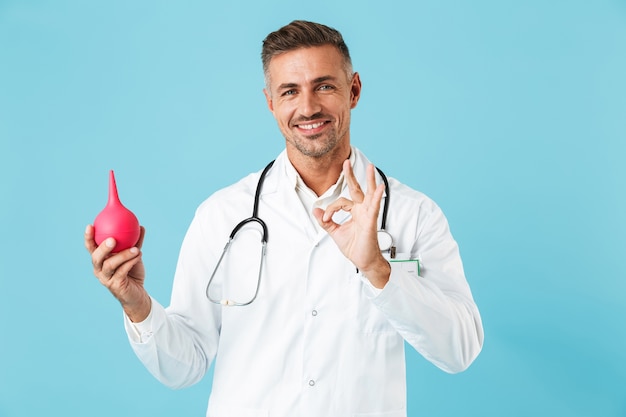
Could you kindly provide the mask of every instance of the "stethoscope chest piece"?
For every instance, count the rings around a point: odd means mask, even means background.
[[[383,229],[377,231],[378,244],[381,252],[388,252],[391,259],[395,258],[396,254],[396,248],[394,244],[393,239],[390,233]]]

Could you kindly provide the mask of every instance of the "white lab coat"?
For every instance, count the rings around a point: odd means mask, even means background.
[[[126,318],[126,327],[132,347],[149,371],[164,384],[178,389],[201,380],[215,359],[214,378],[207,413],[211,417],[377,416],[394,417],[406,416],[405,340],[433,364],[448,372],[462,371],[475,359],[482,347],[483,331],[479,313],[465,278],[457,245],[450,234],[446,218],[432,200],[389,177],[390,201],[387,229],[394,238],[399,256],[421,260],[421,276],[403,269],[401,263],[392,263],[391,279],[382,291],[375,291],[358,272],[353,264],[342,255],[332,239],[314,226],[286,173],[287,156],[283,150],[268,174],[262,189],[259,214],[268,226],[267,254],[258,297],[249,307],[224,307],[207,301],[205,287],[234,225],[251,215],[254,195],[260,172],[250,175],[235,184],[215,193],[199,206],[182,245],[174,281],[170,306],[165,309],[154,300],[149,319],[135,327]],[[260,254],[260,235],[252,225],[233,245],[209,290],[215,298],[227,297],[246,302],[255,291]],[[366,159],[355,147],[354,173],[361,184],[365,185]],[[340,212],[335,220],[345,219],[349,214]],[[350,197],[346,186],[341,194]]]

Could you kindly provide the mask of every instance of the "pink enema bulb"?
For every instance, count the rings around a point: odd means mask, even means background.
[[[104,209],[98,214],[94,221],[94,240],[99,245],[106,239],[110,237],[114,237],[116,244],[112,252],[119,252],[134,246],[138,241],[140,234],[140,226],[137,217],[120,202],[117,189],[113,170],[111,170],[109,176],[109,189],[108,202]]]

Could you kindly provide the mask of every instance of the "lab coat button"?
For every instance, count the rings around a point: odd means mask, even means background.
[[[315,381],[313,380],[309,380],[308,385],[309,383],[309,386],[313,387],[315,385]]]
[[[317,310],[312,310],[311,314],[313,315],[311,316],[317,316],[318,313]]]

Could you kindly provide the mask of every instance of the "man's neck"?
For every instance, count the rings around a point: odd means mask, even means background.
[[[318,158],[306,157],[294,149],[292,153],[287,147],[287,154],[290,161],[302,179],[305,184],[319,196],[323,195],[326,191],[336,183],[342,171],[343,162],[350,157],[351,149],[349,145],[348,147]]]

